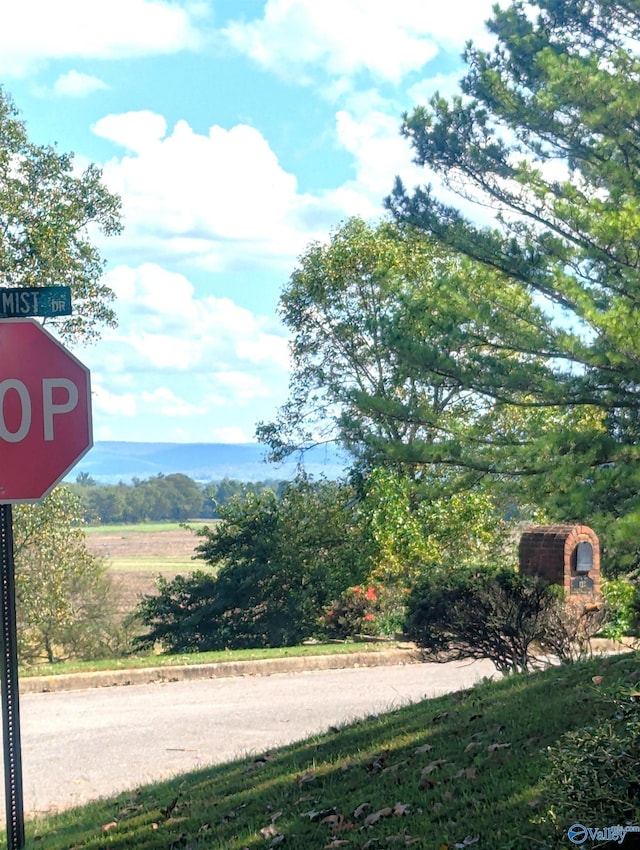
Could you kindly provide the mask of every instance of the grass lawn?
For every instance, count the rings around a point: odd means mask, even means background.
[[[121,658],[111,658],[100,661],[74,661],[51,664],[47,663],[20,669],[19,678],[101,671],[171,666],[179,666],[228,662],[261,660],[261,659],[328,655],[361,652],[378,652],[399,646],[394,641],[379,641],[377,642],[357,642],[322,644],[311,644],[291,647],[216,651],[175,655],[160,655],[152,653],[145,655],[128,656]]]
[[[540,819],[549,803],[541,797],[541,781],[548,769],[547,747],[555,745],[563,733],[586,726],[617,711],[612,695],[638,686],[630,684],[639,667],[638,655],[631,653],[480,684],[472,689],[406,707],[340,728],[282,749],[180,777],[40,821],[27,823],[28,846],[46,850],[201,850],[259,850],[281,846],[298,850],[341,847],[351,850],[409,847],[439,850],[470,847],[479,850],[512,850],[570,847],[566,831],[572,821],[555,828]]]

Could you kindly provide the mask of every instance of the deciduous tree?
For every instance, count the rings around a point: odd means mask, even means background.
[[[80,502],[66,487],[57,488],[40,503],[16,505],[14,509],[14,534],[19,652],[22,661],[53,660],[71,657],[92,658],[111,653],[114,634],[113,621],[114,610],[110,582],[103,562],[89,552],[86,546]]]
[[[115,325],[115,315],[110,305],[115,295],[102,281],[103,262],[91,239],[91,231],[100,230],[108,236],[120,232],[120,200],[103,186],[101,170],[93,164],[81,171],[77,169],[72,155],[60,153],[52,146],[39,146],[29,140],[26,129],[10,97],[0,87],[0,285],[8,287],[66,285],[71,287],[74,314],[55,321],[60,334],[69,339],[89,339],[97,336],[101,325]]]
[[[452,461],[488,431],[496,441],[493,413],[498,402],[476,391],[472,378],[479,368],[486,368],[487,339],[496,335],[496,326],[523,350],[547,342],[546,318],[526,292],[501,275],[444,248],[421,235],[383,223],[375,227],[353,218],[334,233],[328,244],[311,244],[280,298],[280,313],[293,334],[290,397],[276,422],[259,426],[258,432],[277,458],[321,439],[337,439],[368,466],[399,464],[405,468],[418,464],[447,465],[446,478],[451,479]],[[497,386],[514,353],[506,344],[492,350],[491,377]],[[475,456],[475,463],[466,463],[473,482],[489,468],[493,460]],[[530,356],[520,366],[521,381],[526,381],[529,369],[539,368]]]

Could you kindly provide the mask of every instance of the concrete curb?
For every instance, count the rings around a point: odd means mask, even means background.
[[[146,668],[24,678],[19,681],[20,694],[59,692],[95,688],[184,681],[200,679],[242,676],[266,676],[278,673],[289,673],[321,670],[410,664],[420,662],[420,653],[412,647],[371,652],[360,652],[322,656],[308,656],[266,659],[258,661],[244,661]]]
[[[370,652],[359,652],[331,655],[287,657],[259,660],[144,668],[20,678],[19,689],[21,694],[59,692],[104,687],[124,686],[240,676],[266,676],[279,673],[300,673],[308,671],[411,664],[423,661],[420,651],[411,643],[404,647]],[[592,639],[593,654],[613,654],[630,651],[637,647],[637,642],[630,639],[623,642],[601,639]]]

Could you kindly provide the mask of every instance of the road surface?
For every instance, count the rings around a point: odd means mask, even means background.
[[[443,664],[421,664],[190,681],[55,693],[26,694],[20,697],[25,815],[59,810],[170,777],[182,772],[264,751],[326,730],[332,726],[467,686],[495,672],[490,662]],[[4,821],[4,804],[0,817]]]

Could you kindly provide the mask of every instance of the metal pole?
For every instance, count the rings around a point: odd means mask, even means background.
[[[1,687],[4,752],[4,766],[7,836],[7,850],[23,850],[25,843],[19,699],[17,650],[14,561],[12,518],[12,504],[2,504],[0,508],[0,610],[2,635],[1,670]]]

